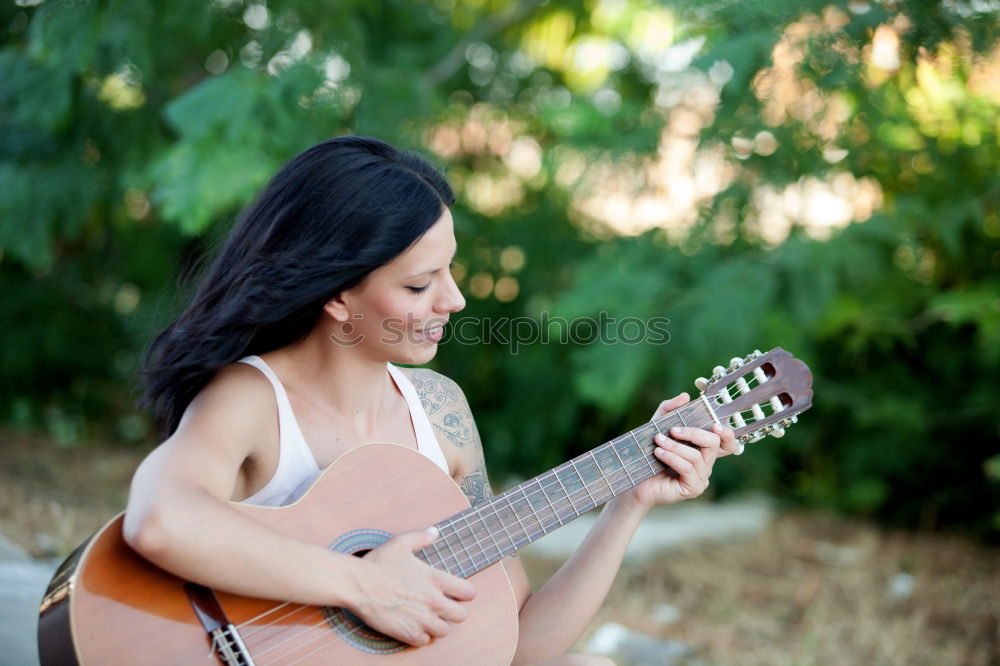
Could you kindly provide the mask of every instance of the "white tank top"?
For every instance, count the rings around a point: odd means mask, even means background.
[[[276,396],[279,431],[279,458],[275,473],[266,485],[241,503],[267,506],[281,506],[290,504],[303,495],[322,472],[298,425],[285,390],[277,376],[264,360],[257,356],[248,356],[238,361],[259,369],[272,384]],[[450,474],[445,457],[413,385],[401,371],[391,364],[387,363],[388,372],[405,399],[416,437],[418,451],[432,461],[447,474]]]

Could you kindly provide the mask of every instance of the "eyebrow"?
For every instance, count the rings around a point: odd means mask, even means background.
[[[442,269],[438,268],[439,269],[433,269],[427,270],[410,275],[404,278],[404,279],[408,280],[427,275],[433,274],[438,272]],[[453,254],[449,263],[453,261],[457,255],[457,250]]]

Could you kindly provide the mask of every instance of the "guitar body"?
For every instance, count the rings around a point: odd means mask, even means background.
[[[53,578],[42,604],[38,634],[42,666],[69,664],[99,665],[222,664],[194,610],[183,580],[164,572],[135,553],[123,540],[121,514],[70,556]],[[406,647],[368,629],[340,610],[280,603],[218,592],[219,602],[230,623],[235,625],[255,664],[434,665],[460,663],[503,666],[510,663],[517,641],[518,622],[515,598],[502,565],[494,564],[469,577],[477,590],[466,621],[453,625],[449,635],[421,648]],[[390,535],[433,525],[470,506],[458,486],[425,457],[409,448],[391,444],[372,444],[352,449],[328,468],[300,501],[285,507],[273,508],[234,504],[236,508],[272,529],[307,542],[326,545],[345,552],[363,552],[378,545]]]

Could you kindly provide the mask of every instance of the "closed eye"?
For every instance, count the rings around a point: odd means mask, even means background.
[[[412,286],[406,286],[407,289],[414,293],[420,293],[426,290],[430,285],[430,284],[418,287]]]

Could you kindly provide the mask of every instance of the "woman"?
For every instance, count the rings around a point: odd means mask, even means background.
[[[147,356],[145,401],[162,421],[167,439],[142,462],[133,480],[124,526],[126,542],[149,560],[183,578],[243,595],[350,609],[372,627],[410,645],[424,645],[467,617],[464,603],[476,595],[472,583],[430,567],[412,554],[435,539],[430,529],[400,534],[360,559],[273,532],[234,509],[230,501],[279,506],[295,501],[325,467],[351,448],[370,441],[392,441],[421,451],[451,476],[474,504],[490,494],[479,437],[464,394],[452,380],[426,369],[404,370],[390,364],[422,365],[433,358],[449,315],[464,308],[464,300],[448,269],[457,249],[450,210],[455,198],[445,179],[423,159],[371,138],[340,137],[306,150],[282,169],[236,226],[188,309],[154,340]],[[685,428],[658,439],[656,455],[679,476],[658,475],[608,503],[585,543],[562,569],[534,594],[517,559],[504,560],[518,602],[520,633],[514,663],[607,663],[596,657],[565,655],[601,605],[639,520],[653,506],[699,495],[707,485],[715,458],[737,448],[731,430],[718,428],[713,432]],[[688,401],[684,394],[661,404],[654,419]]]

